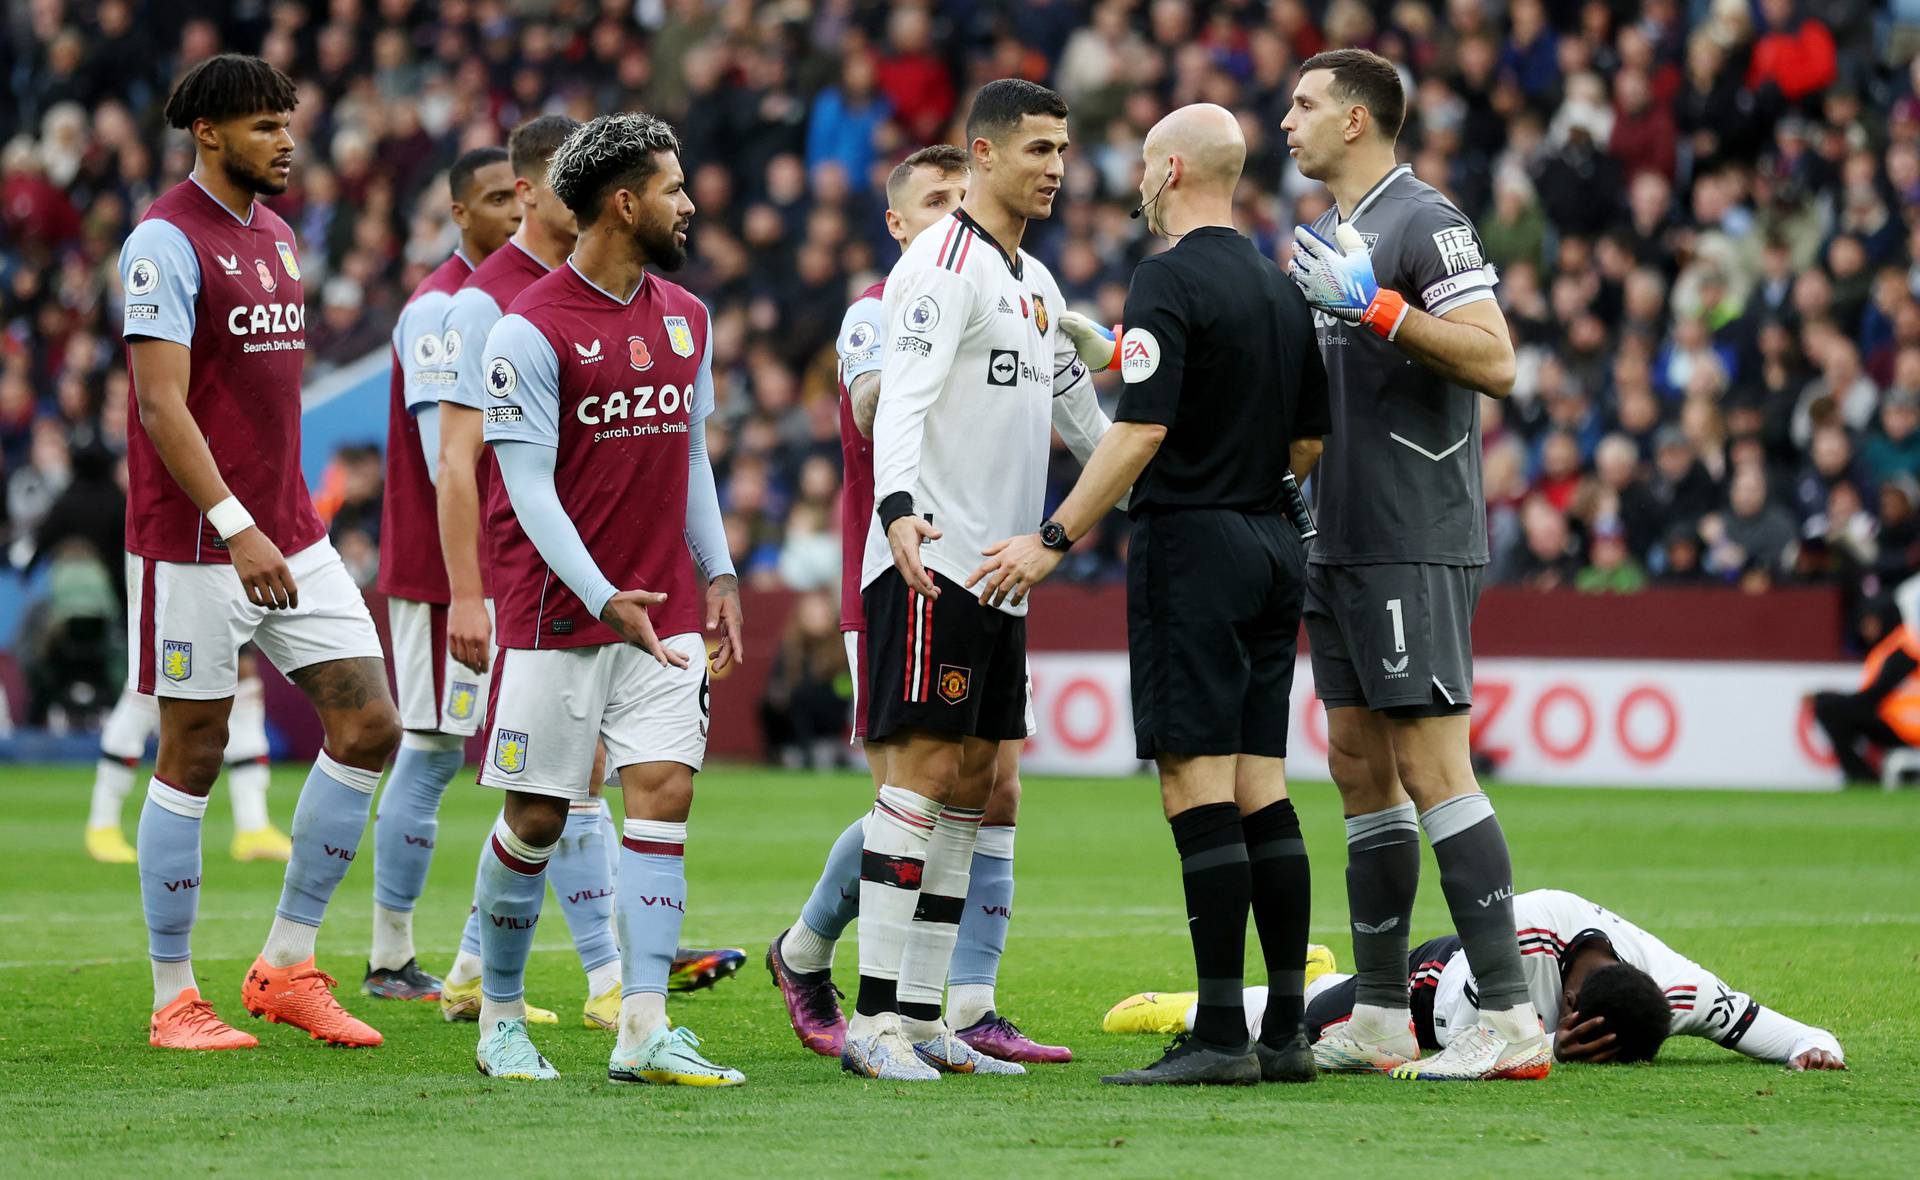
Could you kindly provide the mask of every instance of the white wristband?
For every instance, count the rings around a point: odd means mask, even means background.
[[[208,510],[205,515],[223,540],[228,540],[240,532],[254,526],[255,522],[246,509],[236,497],[230,496]]]

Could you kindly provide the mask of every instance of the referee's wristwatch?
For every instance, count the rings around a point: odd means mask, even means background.
[[[1047,520],[1040,526],[1038,532],[1043,546],[1048,549],[1063,553],[1069,550],[1073,543],[1069,536],[1065,526],[1054,520]]]

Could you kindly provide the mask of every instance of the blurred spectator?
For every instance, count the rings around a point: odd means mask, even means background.
[[[833,769],[847,761],[846,731],[850,720],[851,686],[834,600],[823,593],[809,593],[797,600],[775,656],[759,711],[770,759],[791,768]]]
[[[1610,521],[1594,531],[1589,544],[1589,563],[1577,576],[1575,588],[1584,593],[1636,593],[1645,588],[1649,581],[1647,573],[1630,551],[1623,528],[1618,522]]]
[[[1702,565],[1710,572],[1730,580],[1752,571],[1770,576],[1784,571],[1799,533],[1789,513],[1768,501],[1765,474],[1755,465],[1745,465],[1735,469],[1730,482],[1727,511],[1711,513],[1701,521],[1700,534],[1707,547]]]

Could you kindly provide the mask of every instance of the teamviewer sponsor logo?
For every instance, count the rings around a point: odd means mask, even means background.
[[[1016,350],[991,350],[987,382],[989,385],[1005,387],[1015,385],[1018,379],[1019,359]]]

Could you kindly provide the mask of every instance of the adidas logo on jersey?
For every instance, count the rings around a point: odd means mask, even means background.
[[[1014,309],[1003,296],[999,299],[997,309],[1000,313],[1010,315],[1014,313]]]
[[[596,338],[589,347],[578,342],[573,344],[582,364],[590,364],[602,359],[602,342]]]

